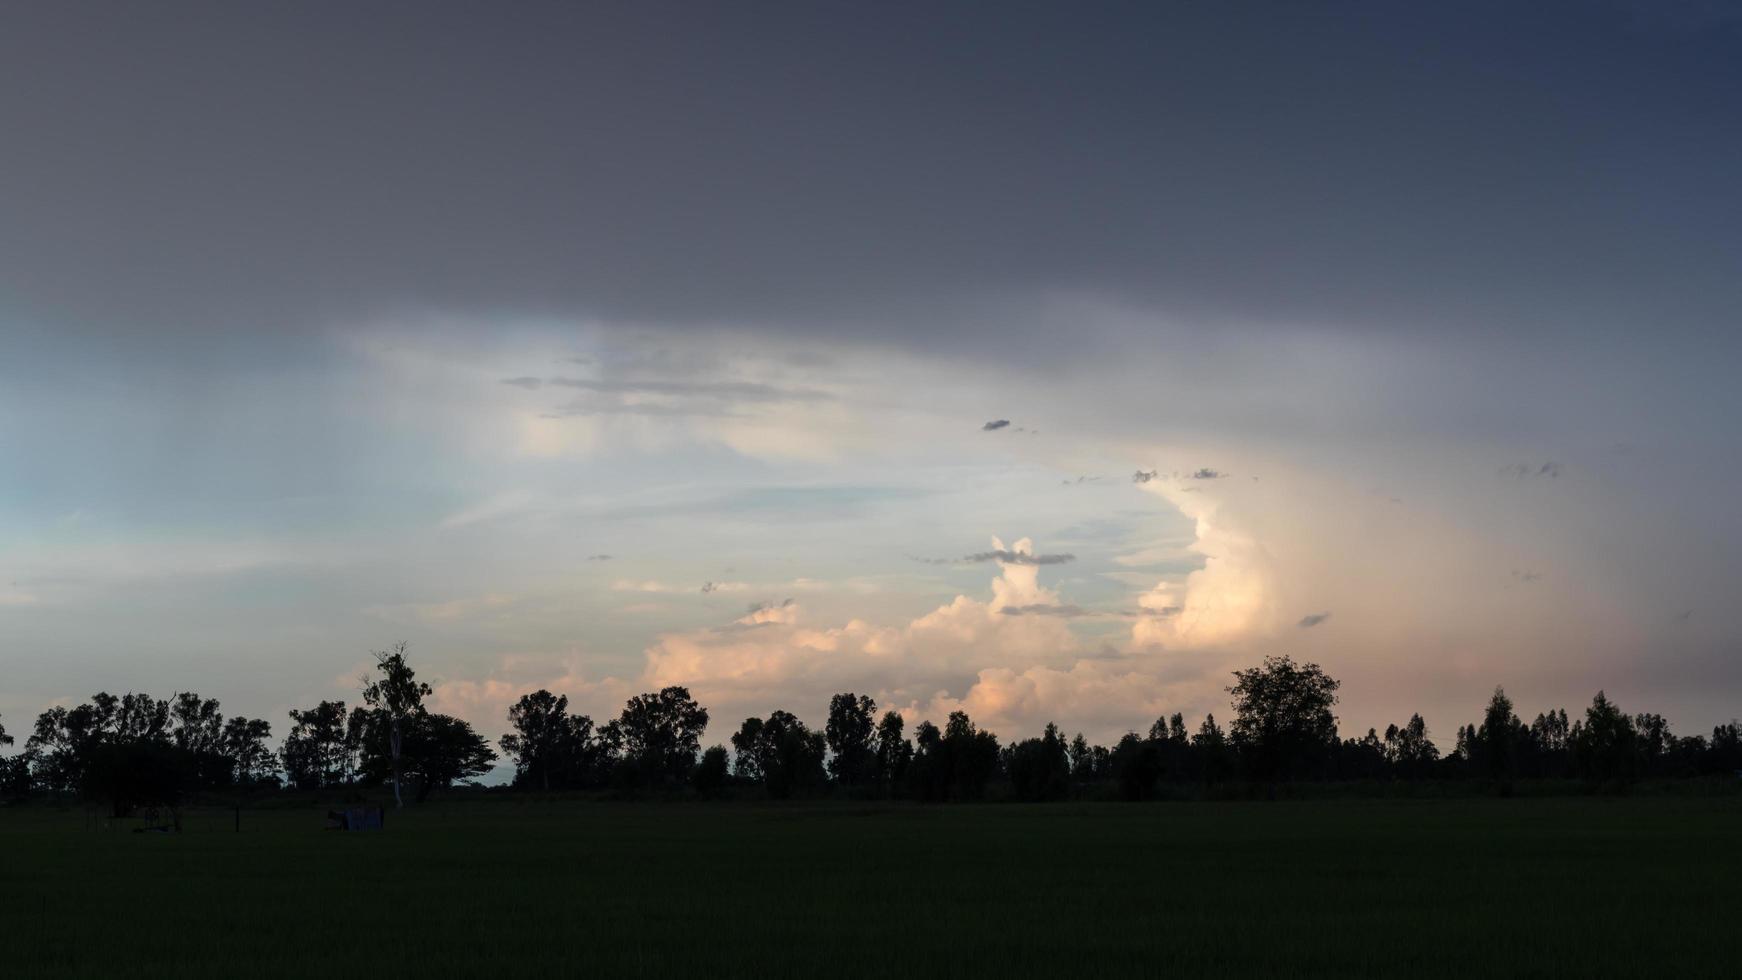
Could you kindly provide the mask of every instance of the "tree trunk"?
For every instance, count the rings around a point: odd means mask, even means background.
[[[396,808],[403,808],[400,779],[400,761],[401,741],[399,720],[396,716],[392,722],[390,737],[390,745],[392,764],[392,777],[396,804]]]

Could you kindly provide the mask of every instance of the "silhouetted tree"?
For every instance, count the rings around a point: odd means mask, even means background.
[[[834,695],[830,702],[825,732],[827,746],[832,755],[828,765],[831,775],[839,782],[851,788],[875,781],[877,767],[875,701],[869,697],[843,693]]]
[[[1670,731],[1666,720],[1661,715],[1653,713],[1640,713],[1634,717],[1634,727],[1637,737],[1640,771],[1642,775],[1649,777],[1662,776],[1668,769],[1676,748],[1676,739]]]
[[[1619,785],[1632,780],[1637,774],[1638,753],[1637,736],[1632,720],[1608,700],[1604,692],[1599,691],[1586,713],[1583,726],[1574,744],[1574,753],[1581,776],[1591,781]]]
[[[1502,688],[1496,687],[1484,714],[1482,724],[1475,729],[1470,741],[1473,763],[1480,774],[1496,783],[1504,793],[1509,790],[1511,781],[1518,772],[1519,757],[1528,732],[1514,712],[1512,703]]]
[[[687,688],[672,685],[658,692],[639,695],[628,701],[614,728],[600,734],[614,747],[620,744],[624,762],[634,778],[681,783],[688,778],[695,764],[701,734],[708,722],[708,712],[691,697]]]
[[[534,784],[546,791],[551,790],[554,773],[559,786],[563,782],[561,772],[576,747],[572,744],[577,734],[567,710],[568,698],[541,689],[523,696],[508,710],[508,718],[515,731],[502,737],[499,744],[516,765],[516,782],[521,785]],[[590,732],[591,719],[584,719]]]
[[[268,721],[237,716],[227,720],[222,729],[218,750],[226,760],[234,781],[246,785],[256,785],[276,782],[279,769],[278,760],[266,743],[272,731]]]
[[[711,799],[720,796],[729,778],[728,771],[729,759],[727,749],[722,745],[714,745],[705,750],[699,759],[693,779],[694,786],[703,798]]]
[[[1541,712],[1529,726],[1524,763],[1520,771],[1532,776],[1564,777],[1571,772],[1570,747],[1571,730],[1567,713],[1564,709]]]
[[[1067,745],[1056,725],[1049,723],[1040,738],[1033,738],[1014,743],[1005,749],[1005,768],[1017,799],[1027,801],[1062,800],[1069,795],[1071,778]]]
[[[1412,779],[1425,777],[1439,758],[1439,750],[1431,739],[1425,722],[1420,714],[1412,714],[1408,723],[1401,728],[1394,725],[1388,728],[1385,739],[1385,753],[1390,764],[1396,768],[1398,775]]]
[[[390,651],[374,651],[379,675],[364,686],[362,694],[366,705],[379,713],[386,728],[391,765],[391,777],[396,806],[403,807],[401,788],[401,759],[403,755],[405,731],[410,721],[424,714],[423,698],[432,692],[427,683],[417,681],[406,655],[408,644],[401,640]]]
[[[1134,732],[1128,732],[1115,745],[1111,754],[1112,767],[1122,798],[1131,801],[1148,799],[1153,795],[1156,783],[1162,774],[1163,766],[1161,755],[1163,741],[1152,738],[1141,738]]]
[[[287,780],[298,789],[309,790],[344,784],[351,778],[355,759],[361,748],[361,739],[367,716],[366,709],[359,709],[348,717],[342,701],[322,701],[316,707],[305,710],[292,709],[288,714],[292,724],[284,739],[281,756]]]
[[[169,703],[132,692],[119,697],[101,691],[88,702],[72,708],[54,707],[40,714],[26,748],[36,761],[35,778],[48,789],[63,791],[89,790],[93,782],[87,777],[96,755],[102,747],[147,742],[168,744]],[[112,769],[104,777],[112,776],[116,753],[105,753],[105,764]]]
[[[1326,757],[1337,745],[1337,720],[1333,712],[1340,683],[1327,675],[1316,663],[1298,664],[1284,656],[1267,658],[1261,666],[1234,672],[1237,683],[1229,689],[1237,715],[1230,729],[1231,739],[1250,761],[1256,775],[1266,778],[1291,778],[1322,773]]]
[[[916,726],[913,740],[914,750],[908,769],[908,795],[915,799],[930,802],[937,802],[948,798],[951,782],[951,771],[943,743],[943,733],[929,721],[922,721]]]
[[[887,711],[879,721],[876,734],[876,777],[880,791],[887,795],[893,795],[906,785],[908,767],[914,755],[914,747],[904,736],[904,720],[900,714],[894,711]]]
[[[1072,739],[1067,751],[1072,781],[1079,791],[1087,784],[1095,779],[1093,751],[1084,734],[1079,731]]]
[[[964,711],[955,711],[949,715],[943,732],[942,746],[950,775],[949,785],[955,796],[965,799],[977,799],[983,796],[986,787],[997,774],[1000,761],[999,744],[995,734],[977,728]]]
[[[424,712],[408,716],[402,731],[402,760],[404,772],[417,784],[416,802],[423,803],[433,790],[447,788],[459,781],[476,778],[489,772],[498,757],[485,740],[475,732],[468,722],[447,715]]]
[[[1721,773],[1742,773],[1742,725],[1734,720],[1726,724],[1715,726],[1710,741],[1707,745],[1702,766],[1703,771]]]
[[[184,692],[176,694],[170,702],[171,737],[174,744],[189,756],[193,770],[192,783],[194,788],[208,789],[226,786],[235,778],[235,761],[223,752],[223,717],[218,700],[203,698],[196,693]]]
[[[824,733],[813,732],[800,720],[788,712],[776,710],[766,719],[748,718],[731,740],[738,759],[738,776],[762,783],[769,797],[780,798],[812,792],[820,788],[824,780],[823,764],[826,748]]]
[[[1230,765],[1227,739],[1215,720],[1213,714],[1207,714],[1192,742],[1195,757],[1199,767],[1199,774],[1205,783],[1213,783],[1227,776]]]

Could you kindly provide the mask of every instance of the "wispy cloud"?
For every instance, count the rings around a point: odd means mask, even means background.
[[[611,587],[613,591],[630,592],[662,593],[675,592],[676,589],[664,583],[653,580],[637,581],[620,579],[614,582]]]
[[[1024,552],[1005,549],[998,549],[968,555],[953,559],[947,558],[937,559],[917,558],[913,559],[928,564],[969,564],[995,562],[1002,564],[1024,566],[1040,566],[1064,564],[1075,560],[1075,554],[1045,554],[1037,555]]]
[[[1331,614],[1327,612],[1310,614],[1303,617],[1296,625],[1301,628],[1310,628],[1315,627],[1325,622],[1329,619]]]
[[[783,388],[756,382],[724,381],[610,380],[602,380],[556,377],[547,380],[550,386],[607,394],[630,395],[655,395],[690,398],[697,397],[746,402],[821,401],[831,400],[833,396],[826,392],[801,388]]]
[[[1079,606],[1072,604],[1051,604],[1037,603],[1031,604],[1001,607],[998,611],[1003,615],[1014,616],[1029,615],[1052,616],[1073,618],[1091,614]]]

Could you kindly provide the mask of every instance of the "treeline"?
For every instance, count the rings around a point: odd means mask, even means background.
[[[512,730],[500,743],[517,768],[513,786],[522,790],[595,789],[687,781],[703,797],[744,790],[776,798],[830,795],[939,801],[1002,797],[1033,801],[1084,798],[1150,799],[1230,783],[1269,784],[1285,781],[1381,781],[1477,780],[1504,793],[1519,779],[1577,779],[1599,788],[1617,789],[1641,779],[1742,773],[1742,729],[1734,722],[1716,727],[1711,736],[1674,737],[1661,715],[1625,715],[1600,691],[1581,719],[1570,721],[1566,710],[1544,712],[1528,726],[1519,719],[1504,692],[1497,688],[1481,723],[1459,727],[1454,751],[1442,755],[1421,715],[1356,738],[1341,738],[1334,713],[1340,684],[1317,666],[1279,657],[1234,674],[1231,721],[1225,730],[1211,714],[1193,729],[1180,713],[1159,717],[1144,734],[1129,732],[1109,749],[1048,724],[1039,736],[1005,744],[961,712],[951,713],[941,728],[923,720],[908,735],[903,717],[862,695],[843,693],[831,698],[824,727],[817,731],[786,710],[746,719],[725,744],[697,753],[707,713],[680,687],[632,700],[620,719],[596,728],[589,716],[568,714],[566,698],[543,690],[525,696],[508,712]],[[647,761],[625,743],[624,733],[651,727],[672,753]]]
[[[1146,733],[1129,732],[1110,748],[1047,725],[1041,735],[1005,744],[958,710],[940,726],[923,720],[909,733],[903,716],[853,692],[833,696],[820,731],[785,710],[745,719],[725,744],[700,747],[710,714],[681,686],[631,697],[617,718],[601,723],[569,711],[567,697],[539,689],[511,706],[499,745],[515,766],[513,790],[883,799],[938,801],[1004,798],[1033,801],[1085,798],[1152,799],[1236,784],[1312,781],[1391,782],[1473,780],[1504,794],[1519,780],[1562,779],[1613,790],[1640,780],[1742,774],[1742,731],[1736,722],[1715,727],[1710,737],[1673,735],[1660,714],[1627,715],[1600,691],[1580,718],[1552,709],[1525,724],[1498,687],[1480,722],[1458,727],[1453,751],[1442,755],[1421,715],[1356,738],[1340,738],[1334,711],[1340,685],[1316,665],[1278,656],[1234,675],[1232,714],[1225,730],[1212,715],[1191,729],[1181,714],[1159,717]],[[418,682],[402,645],[381,654],[356,706],[330,700],[289,714],[291,724],[277,752],[268,746],[272,726],[260,719],[223,718],[218,701],[186,693],[161,701],[142,694],[96,695],[89,703],[42,712],[20,755],[0,759],[0,792],[15,800],[35,794],[76,794],[108,803],[118,817],[148,806],[175,806],[191,796],[226,790],[354,790],[391,787],[397,800],[409,786],[413,800],[489,772],[498,756],[466,721],[427,710],[428,685]],[[13,743],[0,726],[0,745]]]

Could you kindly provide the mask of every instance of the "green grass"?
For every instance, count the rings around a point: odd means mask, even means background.
[[[390,814],[383,834],[324,833],[320,808],[244,812],[242,833],[231,833],[229,812],[193,814],[181,836],[90,831],[82,810],[0,809],[0,974],[19,977],[452,976],[1099,976],[1736,976],[1742,962],[1742,798],[1718,798],[1386,800],[1227,803],[919,806],[630,804],[472,799]]]

